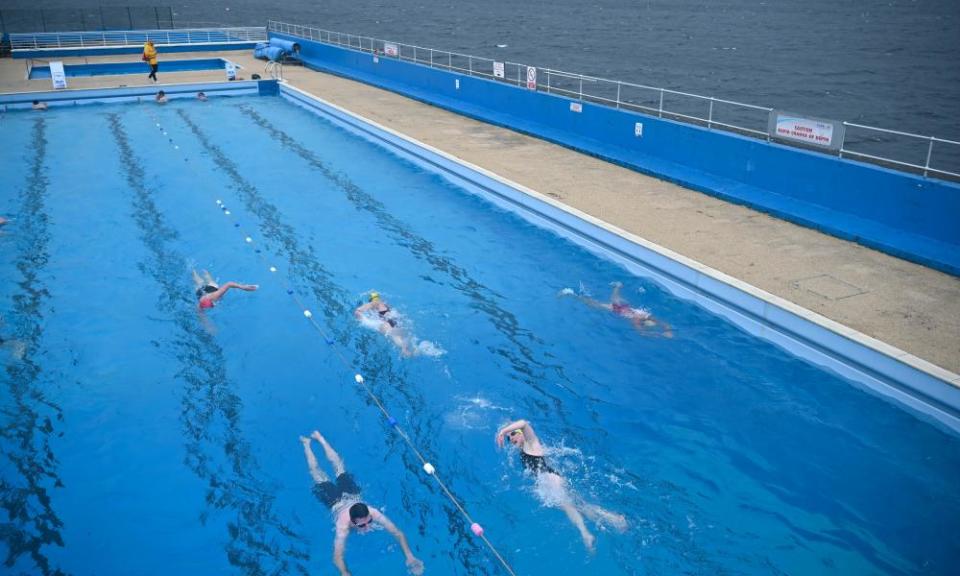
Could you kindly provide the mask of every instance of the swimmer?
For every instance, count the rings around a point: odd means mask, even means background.
[[[168,98],[163,90],[161,90],[156,94],[155,101],[160,104],[164,104],[168,102]]]
[[[36,111],[44,111],[48,109],[48,105],[44,102],[41,102],[35,99],[32,103],[32,109]]]
[[[595,537],[588,529],[584,520],[584,515],[595,523],[609,525],[621,532],[626,531],[627,525],[625,517],[584,501],[569,490],[567,481],[548,464],[544,456],[545,450],[530,423],[525,420],[519,420],[503,427],[496,433],[496,444],[502,448],[506,437],[519,450],[523,468],[535,476],[537,486],[551,497],[547,505],[559,506],[566,514],[569,520],[578,530],[588,551],[594,552]]]
[[[393,341],[401,350],[402,355],[408,357],[413,354],[408,338],[399,323],[397,313],[384,301],[380,297],[379,292],[373,291],[369,293],[368,302],[355,309],[354,314],[357,319],[361,320],[365,314],[376,313],[375,319],[378,323],[378,331]]]
[[[0,226],[2,226],[8,223],[9,221],[9,220],[1,216],[0,217]]]
[[[662,331],[662,336],[666,338],[673,338],[673,332],[671,326],[665,322],[656,318],[646,308],[634,308],[619,294],[623,284],[619,282],[614,282],[610,284],[613,287],[609,302],[601,302],[582,294],[578,295],[570,288],[562,289],[557,296],[576,296],[590,307],[607,310],[630,321],[634,328],[640,333],[649,335],[649,330],[659,326]]]
[[[213,308],[226,292],[233,288],[248,291],[254,291],[258,289],[258,285],[239,284],[235,282],[228,282],[222,286],[218,286],[208,271],[203,270],[203,277],[193,269],[192,274],[199,307],[201,311],[208,308]]]
[[[330,509],[333,514],[336,532],[334,546],[333,562],[340,571],[341,576],[350,576],[344,558],[345,544],[352,528],[363,535],[378,525],[382,526],[397,540],[405,556],[407,568],[412,575],[419,576],[424,572],[424,563],[413,555],[404,534],[380,511],[361,502],[360,491],[352,475],[346,472],[343,460],[318,431],[314,431],[309,438],[300,436],[311,476],[314,481],[313,491],[318,500]],[[316,440],[321,446],[334,471],[334,481],[330,479],[320,467],[311,447],[311,438]]]
[[[198,92],[196,97],[198,101],[206,102],[208,99],[207,95],[203,92],[202,91]]]

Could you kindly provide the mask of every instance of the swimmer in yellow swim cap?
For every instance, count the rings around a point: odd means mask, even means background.
[[[356,308],[354,312],[355,317],[360,320],[366,315],[371,316],[375,313],[375,319],[379,322],[378,329],[382,334],[389,338],[401,349],[401,353],[405,356],[409,356],[413,354],[409,344],[409,340],[399,323],[399,316],[386,301],[382,300],[378,291],[371,291],[368,296],[368,302]]]

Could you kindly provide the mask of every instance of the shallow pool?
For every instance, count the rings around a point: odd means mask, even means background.
[[[133,55],[130,62],[107,62],[88,64],[64,64],[64,70],[66,77],[76,77],[110,75],[142,74],[147,75],[150,71],[150,66],[141,61],[134,61],[138,55]],[[224,69],[227,61],[220,58],[209,58],[207,59],[166,60],[160,60],[158,73]],[[30,69],[29,79],[43,79],[51,77],[50,66],[35,66]]]
[[[298,436],[319,428],[340,452],[369,500],[403,529],[430,574],[503,574],[503,570],[352,379],[358,370],[518,574],[951,574],[960,550],[960,440],[905,412],[568,242],[453,186],[446,180],[276,97],[240,98],[7,113],[0,122],[5,147],[0,212],[15,219],[0,231],[2,374],[0,382],[0,500],[0,549],[12,573],[123,574],[332,574],[330,514],[315,500]],[[551,449],[547,457],[583,499],[626,514],[630,528],[623,534],[589,524],[598,539],[590,555],[561,511],[544,506],[514,452],[494,446],[496,428],[514,418],[528,418]],[[426,354],[404,358],[386,338],[355,320],[352,311],[374,289],[390,302]],[[672,326],[673,339],[635,330],[622,318],[557,293],[566,288],[604,300],[617,280],[626,298]],[[346,560],[355,574],[405,574],[402,556],[388,534],[350,537]],[[201,319],[189,272],[208,268],[218,279],[260,284],[255,293],[233,292]],[[304,315],[294,296],[308,306],[327,343]]]

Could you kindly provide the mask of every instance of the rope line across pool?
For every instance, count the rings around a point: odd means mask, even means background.
[[[493,544],[486,536],[481,525],[477,523],[452,493],[437,473],[435,468],[423,455],[408,435],[399,425],[397,421],[389,412],[381,400],[370,388],[361,374],[355,372],[341,350],[334,346],[335,340],[327,334],[314,318],[311,311],[285,278],[281,275],[279,280],[286,292],[300,308],[303,315],[329,346],[348,372],[354,372],[354,382],[361,387],[375,404],[393,430],[397,433],[420,462],[425,473],[432,477],[448,499],[459,511],[469,524],[472,532],[484,542],[510,576],[516,576],[515,572]],[[164,128],[156,114],[150,114],[155,124],[172,148],[179,152],[180,148]],[[254,254],[267,268],[273,275],[279,270],[270,263],[259,248],[254,248]],[[243,237],[244,243],[252,246],[254,242],[253,236],[245,233],[239,222],[234,222],[233,228]],[[228,218],[232,215],[225,203],[217,198],[215,204],[223,215]],[[184,161],[189,163],[189,159],[184,155]]]

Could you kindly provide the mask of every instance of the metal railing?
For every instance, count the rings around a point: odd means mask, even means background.
[[[651,86],[596,77],[546,68],[537,68],[536,90],[620,109],[635,111],[764,140],[771,140],[768,125],[771,108]],[[960,142],[888,129],[843,122],[845,128],[841,145],[834,154],[909,172],[960,181]],[[505,61],[502,77],[494,74],[494,59],[447,51],[276,21],[268,21],[267,30],[386,57],[525,87],[528,65]],[[787,141],[777,141],[783,144],[808,149],[812,148]],[[904,158],[912,152],[918,157],[912,161]],[[387,54],[386,46],[397,49],[395,54]],[[897,149],[898,157],[893,157],[888,150]],[[935,160],[940,156],[944,157],[935,166]],[[826,155],[831,152],[813,149]]]
[[[234,28],[207,28],[151,30],[88,32],[13,33],[9,35],[12,51],[69,48],[79,48],[141,45],[149,39],[157,45],[188,44],[211,44],[259,42],[266,41],[267,36],[265,27],[238,27]]]

